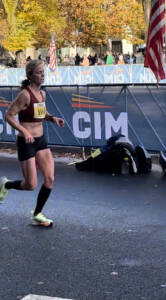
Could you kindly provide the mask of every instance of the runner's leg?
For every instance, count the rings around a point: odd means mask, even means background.
[[[43,176],[44,182],[40,190],[38,195],[36,207],[34,211],[34,215],[35,215],[39,214],[42,210],[51,192],[54,180],[54,162],[51,151],[47,148],[48,149],[41,150],[36,153],[36,161],[39,168]]]
[[[33,190],[36,188],[37,184],[37,177],[36,164],[35,157],[33,157],[31,158],[20,162],[22,171],[24,178],[24,180],[13,181],[9,181],[5,184],[5,188],[8,189],[28,190]]]
[[[33,190],[36,188],[37,184],[37,179],[36,162],[34,157],[31,158],[21,162],[21,166],[23,175],[24,176],[24,180],[20,180],[12,181],[8,179],[5,177],[0,178],[0,201],[3,201],[6,197],[9,189],[24,190]]]
[[[24,179],[21,183],[21,185],[22,189],[27,190],[34,190],[37,186],[37,176],[36,161],[35,157],[33,157],[29,159],[21,162],[22,174],[23,172]]]

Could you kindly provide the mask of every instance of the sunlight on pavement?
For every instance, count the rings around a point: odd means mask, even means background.
[[[71,300],[73,299],[61,298],[47,296],[37,295],[28,294],[30,295],[28,295],[21,299],[22,300]]]

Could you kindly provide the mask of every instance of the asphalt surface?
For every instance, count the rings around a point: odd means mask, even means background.
[[[74,165],[69,165],[64,161],[55,162],[55,182],[53,190],[43,212],[55,221],[53,228],[42,228],[30,226],[29,213],[34,207],[42,179],[39,173],[39,187],[34,191],[26,192],[11,190],[6,199],[0,206],[0,300],[14,300],[21,299],[29,294],[44,295],[55,297],[80,300],[166,300],[166,180],[159,166],[153,165],[152,173],[145,175],[131,175],[112,176],[108,174],[98,174],[91,172],[80,172],[76,170]],[[17,159],[13,157],[5,157],[0,155],[0,176],[6,176],[11,179],[21,179],[21,173]]]

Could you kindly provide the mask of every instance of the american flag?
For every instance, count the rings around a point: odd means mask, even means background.
[[[165,39],[164,41],[166,28],[165,25],[165,0],[152,0],[151,3],[151,10],[149,24],[148,35],[146,49],[146,53],[144,65],[146,67],[150,67],[154,74],[156,78],[158,84],[158,81],[166,78],[165,60],[164,45]]]
[[[49,51],[49,58],[50,56],[49,64],[49,68],[53,71],[55,71],[56,65],[56,49],[54,35],[53,33],[51,36],[51,41]]]

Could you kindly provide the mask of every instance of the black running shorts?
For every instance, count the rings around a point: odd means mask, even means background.
[[[17,143],[16,141],[18,156],[19,161],[23,161],[33,157],[35,157],[37,151],[47,149],[48,147],[47,143],[45,139],[44,134],[43,136],[33,138],[36,140],[32,143],[27,143],[25,142],[25,138],[21,136],[17,136]]]

